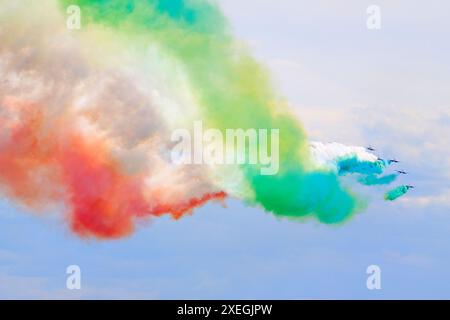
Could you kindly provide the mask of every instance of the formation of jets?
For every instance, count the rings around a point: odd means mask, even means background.
[[[388,160],[387,160],[389,164],[393,163],[397,163],[401,162],[395,159],[390,159]],[[402,170],[395,170],[396,173],[404,175],[408,174],[408,173]],[[365,148],[369,151],[376,151],[376,149],[371,146],[369,146]],[[410,189],[412,189],[415,187],[411,185],[407,185],[406,187]],[[376,159],[379,161],[385,161],[385,160],[379,157]]]

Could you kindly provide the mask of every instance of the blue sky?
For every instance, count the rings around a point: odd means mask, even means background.
[[[450,65],[448,61],[450,22],[450,4],[444,1],[378,1],[382,15],[382,30],[370,31],[366,28],[366,8],[374,2],[348,0],[339,2],[326,1],[260,0],[222,0],[221,4],[237,37],[248,45],[257,58],[268,67],[274,76],[274,84],[290,103],[312,139],[359,145],[373,145],[384,156],[392,156],[402,161],[398,167],[412,173],[401,179],[418,187],[399,202],[372,201],[368,209],[343,226],[324,226],[314,222],[300,223],[277,219],[257,208],[249,208],[233,200],[227,202],[228,209],[212,203],[177,222],[164,217],[141,226],[134,236],[120,241],[102,242],[81,240],[70,234],[66,226],[53,216],[38,217],[3,200],[0,204],[0,298],[146,298],[150,299],[237,298],[295,299],[300,298],[357,298],[368,299],[391,298],[450,298],[450,250],[446,249],[450,238],[450,165],[448,140],[450,135]],[[78,264],[82,272],[82,289],[77,291],[66,290],[66,266]],[[366,267],[373,264],[380,265],[382,272],[382,289],[371,291],[366,288]]]

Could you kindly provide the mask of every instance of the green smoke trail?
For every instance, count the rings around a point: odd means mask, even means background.
[[[370,162],[372,161],[363,161],[359,160],[355,155],[354,157],[346,158],[339,160],[337,164],[338,170],[338,174],[341,175],[352,174],[356,173],[369,175],[370,174],[381,174],[385,167],[384,163],[380,161]]]
[[[392,190],[388,191],[385,195],[385,200],[392,201],[393,201],[406,194],[411,188],[411,186],[402,185]]]
[[[60,0],[63,7],[73,4],[80,6],[83,17],[83,25],[94,23],[109,28],[114,32],[124,34],[131,39],[136,36],[147,37],[149,41],[158,46],[169,56],[183,65],[188,76],[193,91],[200,104],[203,120],[208,126],[221,129],[280,129],[280,172],[272,176],[261,176],[258,167],[243,164],[242,169],[247,180],[254,192],[254,198],[248,197],[247,202],[258,203],[276,215],[295,217],[313,215],[323,223],[335,223],[343,221],[352,215],[361,205],[351,193],[341,186],[337,175],[328,172],[310,171],[311,161],[306,136],[297,121],[280,103],[275,102],[279,99],[273,91],[267,72],[242,48],[237,45],[229,33],[227,23],[219,9],[213,2],[206,0]]]
[[[391,183],[396,180],[396,179],[398,175],[396,174],[391,174],[383,176],[379,176],[372,174],[369,175],[360,177],[359,176],[358,180],[360,183],[368,186],[377,185],[386,185]]]

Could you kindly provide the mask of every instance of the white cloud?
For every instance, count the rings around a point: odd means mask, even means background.
[[[66,289],[64,279],[60,283],[61,285],[58,289],[53,286],[59,282],[55,279],[51,279],[43,277],[20,276],[4,274],[0,276],[0,299],[55,299],[60,300],[83,299],[158,299],[159,295],[156,291],[148,291],[142,290],[142,287],[138,285],[133,285],[133,281],[124,280],[124,282],[118,281],[109,281],[114,284],[103,287],[89,286],[84,286],[79,290],[72,290]]]
[[[420,206],[418,207],[433,206],[439,206],[450,207],[450,189],[448,189],[438,194],[425,196],[415,196],[417,197],[412,196],[403,198],[399,202],[410,207],[415,207]]]

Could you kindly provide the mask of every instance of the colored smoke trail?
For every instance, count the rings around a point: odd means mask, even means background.
[[[85,17],[90,23],[102,25],[116,34],[122,32],[129,38],[147,38],[183,67],[191,87],[198,99],[198,107],[206,124],[212,127],[226,129],[250,128],[265,129],[279,128],[284,134],[280,148],[281,170],[276,176],[262,176],[256,173],[260,169],[253,166],[244,166],[240,168],[245,182],[251,191],[241,195],[247,202],[258,204],[277,215],[298,216],[314,215],[321,221],[329,223],[342,221],[352,215],[358,207],[357,199],[347,190],[341,186],[337,177],[332,174],[308,170],[311,164],[306,137],[295,118],[279,103],[264,69],[242,49],[237,46],[227,31],[225,20],[218,8],[208,1],[114,1],[114,6],[107,6],[108,1],[89,1],[80,0],[73,2],[86,9]],[[66,6],[69,1],[62,1]]]
[[[0,0],[0,125],[0,190],[6,195],[33,209],[45,210],[48,204],[62,205],[74,232],[85,237],[114,238],[131,234],[138,219],[170,214],[178,218],[211,200],[222,200],[227,196],[236,197],[251,205],[259,206],[278,216],[299,217],[311,216],[324,223],[339,223],[348,219],[365,205],[357,195],[358,183],[366,185],[389,184],[390,176],[380,177],[387,165],[362,147],[351,147],[335,144],[309,143],[301,126],[272,88],[268,74],[230,34],[226,20],[215,3],[206,0],[56,0],[15,2]],[[219,129],[280,129],[280,171],[275,175],[261,175],[259,165],[198,166],[192,165],[175,166],[170,160],[171,132],[179,128],[189,128],[199,119],[207,126]],[[66,10],[69,5],[78,5],[82,13],[82,30],[67,30],[66,25]],[[359,175],[357,182],[349,187],[341,179],[349,175]]]
[[[404,195],[412,188],[411,186],[403,185],[401,186],[399,186],[392,190],[388,191],[385,195],[385,200],[391,201],[395,200]]]
[[[398,175],[396,174],[391,174],[383,176],[379,176],[372,174],[370,175],[364,176],[359,178],[358,181],[362,184],[370,186],[373,185],[386,185],[391,183],[396,180],[396,179]]]

